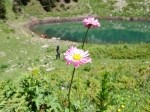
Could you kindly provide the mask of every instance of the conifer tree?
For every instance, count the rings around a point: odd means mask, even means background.
[[[26,6],[28,3],[29,2],[32,0],[20,0],[22,4],[22,5]]]
[[[13,4],[12,8],[15,13],[17,14],[21,13],[22,9],[21,10],[21,6],[26,6],[28,3],[29,2],[32,0],[13,0]]]
[[[43,9],[47,11],[47,12],[51,11],[52,8],[56,6],[55,5],[56,0],[39,0],[41,4],[43,7]]]
[[[20,0],[13,0],[13,3],[12,10],[17,14],[21,13],[21,4],[22,4]]]
[[[6,19],[6,11],[4,3],[4,0],[0,0],[0,19]]]

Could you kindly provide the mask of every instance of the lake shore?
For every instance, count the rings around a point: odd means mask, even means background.
[[[62,18],[58,17],[48,17],[41,19],[39,19],[34,17],[32,18],[31,16],[30,21],[27,22],[24,26],[25,28],[29,28],[31,30],[34,25],[41,24],[51,23],[64,22],[79,21],[81,21],[85,18],[89,16],[92,16],[90,15],[86,16],[72,17],[67,18],[69,17],[60,17]],[[98,19],[107,20],[118,20],[133,21],[150,21],[150,18],[144,18],[140,17],[142,18],[136,17],[132,18],[134,17],[102,17],[91,15],[94,17]]]

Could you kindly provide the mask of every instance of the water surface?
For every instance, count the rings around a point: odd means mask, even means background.
[[[150,43],[150,22],[146,21],[110,21],[102,20],[101,22],[100,20],[101,26],[102,27],[95,29],[90,29],[88,33],[88,42],[95,43],[138,43],[143,42]],[[61,23],[53,23],[41,24],[33,26],[32,30],[37,33],[42,34],[42,33],[49,36],[47,37],[58,37],[62,39],[63,40],[68,40],[77,42],[81,42],[83,40],[85,33],[87,29],[82,25],[82,22],[63,22]]]

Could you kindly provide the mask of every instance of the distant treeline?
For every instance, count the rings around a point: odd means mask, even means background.
[[[48,12],[51,11],[55,6],[56,8],[56,4],[62,1],[65,3],[70,3],[71,1],[78,2],[78,0],[36,0],[39,1],[44,10]],[[13,12],[17,14],[21,14],[22,12],[22,6],[24,6],[28,5],[29,2],[31,2],[31,0],[13,0],[12,3],[12,8]],[[5,0],[0,0],[0,19],[6,19],[6,13],[5,2],[4,4]]]
[[[21,11],[21,6],[25,6],[32,0],[13,0],[13,11],[18,14],[21,13],[22,9]],[[55,7],[55,3],[59,1],[60,0],[38,0],[42,6],[45,11],[51,11],[52,8]]]
[[[63,1],[61,0],[36,0],[39,1],[42,6],[44,10],[48,12],[52,10],[52,8],[56,7],[56,4],[61,1]],[[13,11],[16,13],[20,13],[21,11],[21,6],[25,6],[32,0],[13,0]],[[72,1],[70,0],[63,0],[65,3],[69,3]],[[73,0],[74,2],[78,2],[78,0]]]

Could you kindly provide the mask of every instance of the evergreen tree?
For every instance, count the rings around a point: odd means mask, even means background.
[[[22,10],[21,9],[22,4],[24,6],[26,6],[28,3],[29,2],[32,0],[13,0],[13,8],[12,6],[13,11],[17,14],[21,13]]]
[[[52,8],[56,6],[55,4],[56,0],[39,0],[45,11],[46,9],[47,12],[51,11]]]
[[[15,13],[17,14],[21,13],[21,6],[22,4],[20,0],[13,0],[13,4],[12,8]]]
[[[26,6],[28,3],[29,2],[32,0],[20,0],[22,4],[22,5]]]
[[[6,19],[6,11],[4,3],[4,0],[0,0],[0,19]]]
[[[64,0],[66,4],[67,3],[70,3],[72,1],[70,0]]]

